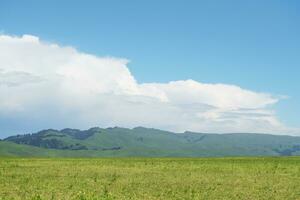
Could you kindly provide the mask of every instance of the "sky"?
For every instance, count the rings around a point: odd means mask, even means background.
[[[300,2],[295,0],[235,1],[191,1],[175,0],[155,1],[91,1],[26,1],[0,0],[0,137],[18,133],[31,132],[47,128],[62,128],[66,127],[79,128],[118,126],[128,127],[145,126],[180,132],[187,130],[201,132],[262,132],[266,133],[300,135],[300,89],[300,57]]]

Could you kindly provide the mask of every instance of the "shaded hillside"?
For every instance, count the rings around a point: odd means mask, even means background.
[[[125,156],[176,157],[180,156],[189,157],[212,156],[281,156],[300,155],[300,137],[284,136],[279,136],[263,134],[249,134],[245,133],[237,134],[208,134],[188,132],[177,134],[171,132],[154,129],[139,127],[132,129],[120,128],[118,127],[105,129],[96,127],[86,130],[69,129],[57,130],[50,129],[31,134],[12,136],[5,139],[0,144],[0,154],[4,155],[37,156],[66,156],[75,157],[80,156],[84,157],[113,156]]]

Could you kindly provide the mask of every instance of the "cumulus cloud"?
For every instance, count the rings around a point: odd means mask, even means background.
[[[42,80],[38,77],[30,74],[30,73],[18,71],[2,72],[0,70],[0,85],[15,86],[16,86],[27,83],[31,83],[40,81]]]
[[[18,37],[0,34],[0,126],[6,126],[7,130],[19,127],[15,130],[34,128],[62,128],[66,127],[83,128],[94,126],[122,126],[126,127],[145,126],[170,130],[179,132],[187,130],[201,132],[258,132],[291,134],[294,130],[287,127],[278,120],[274,112],[270,108],[281,99],[266,93],[260,93],[244,89],[234,85],[220,84],[208,84],[190,80],[182,80],[165,83],[138,83],[127,67],[128,59],[108,57],[100,57],[80,52],[76,49],[42,41],[37,36],[25,35]]]

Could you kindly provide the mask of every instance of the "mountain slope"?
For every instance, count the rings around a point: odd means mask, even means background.
[[[168,157],[178,157],[221,156],[281,156],[300,155],[300,137],[267,135],[265,134],[208,134],[188,132],[177,134],[171,132],[154,129],[139,127],[132,129],[120,128],[118,127],[105,129],[97,127],[82,131],[74,129],[52,130],[54,129],[45,130],[32,134],[12,136],[7,138],[0,142],[0,155],[5,156],[19,156],[78,157],[133,156]]]

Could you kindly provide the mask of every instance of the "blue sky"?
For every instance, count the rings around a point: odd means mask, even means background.
[[[299,127],[300,121],[300,94],[299,89],[300,61],[299,57],[300,47],[300,1],[293,0],[281,1],[277,0],[229,1],[166,1],[69,1],[26,1],[0,0],[0,31],[4,34],[19,36],[25,34],[34,35],[45,41],[62,45],[71,45],[80,51],[99,56],[109,56],[125,58],[130,60],[128,68],[139,83],[155,82],[166,83],[170,81],[191,79],[205,83],[216,83],[231,84],[258,92],[266,92],[275,95],[285,95],[290,98],[282,100],[274,106],[279,119],[289,126]]]

